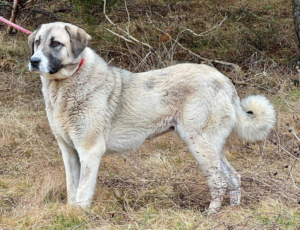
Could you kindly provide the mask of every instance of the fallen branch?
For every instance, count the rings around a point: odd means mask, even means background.
[[[19,0],[14,0],[13,7],[10,19],[9,21],[13,23],[15,23],[15,20],[17,15],[18,9]],[[9,34],[13,33],[12,32],[13,27],[12,26],[8,26],[7,31],[6,33]]]

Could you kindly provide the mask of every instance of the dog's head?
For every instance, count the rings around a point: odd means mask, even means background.
[[[64,78],[70,76],[76,69],[81,59],[80,55],[87,45],[91,38],[84,30],[76,26],[67,23],[57,22],[55,23],[43,24],[28,37],[28,44],[31,50],[32,55],[30,60],[29,67],[29,71],[37,71],[51,78]]]

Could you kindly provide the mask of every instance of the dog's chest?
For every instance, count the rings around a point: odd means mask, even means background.
[[[53,131],[56,136],[58,135],[64,138],[68,142],[72,142],[71,140],[75,138],[84,132],[84,130],[89,123],[89,113],[90,113],[88,104],[89,100],[89,96],[84,88],[81,84],[72,85],[72,86],[66,83],[62,86],[60,81],[52,81],[50,82],[43,82],[43,92],[45,100],[47,114],[50,125]]]

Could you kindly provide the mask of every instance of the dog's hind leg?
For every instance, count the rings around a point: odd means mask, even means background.
[[[221,157],[221,170],[224,177],[226,181],[228,187],[230,191],[230,204],[233,205],[238,205],[240,204],[241,196],[241,189],[240,187],[241,183],[240,176],[236,171],[230,164],[226,158],[224,154],[222,154]]]
[[[80,164],[78,155],[76,150],[67,144],[66,145],[65,141],[60,138],[58,138],[58,143],[60,148],[62,152],[63,160],[65,168],[66,176],[67,187],[68,203],[71,204],[75,204],[76,202],[76,195],[79,182],[80,172]]]
[[[196,133],[194,132],[185,132],[185,135],[179,134],[182,138],[187,144],[191,153],[195,158],[199,164],[202,170],[204,175],[207,179],[211,194],[212,199],[208,209],[209,213],[215,213],[220,207],[224,196],[226,192],[226,186],[227,188],[226,182],[223,177],[221,171],[221,161],[220,152],[223,146],[223,140],[217,142],[212,140],[209,135]]]

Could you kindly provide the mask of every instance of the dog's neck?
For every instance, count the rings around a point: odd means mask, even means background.
[[[75,75],[81,67],[84,61],[84,58],[82,58],[77,69],[76,70],[72,75]]]

